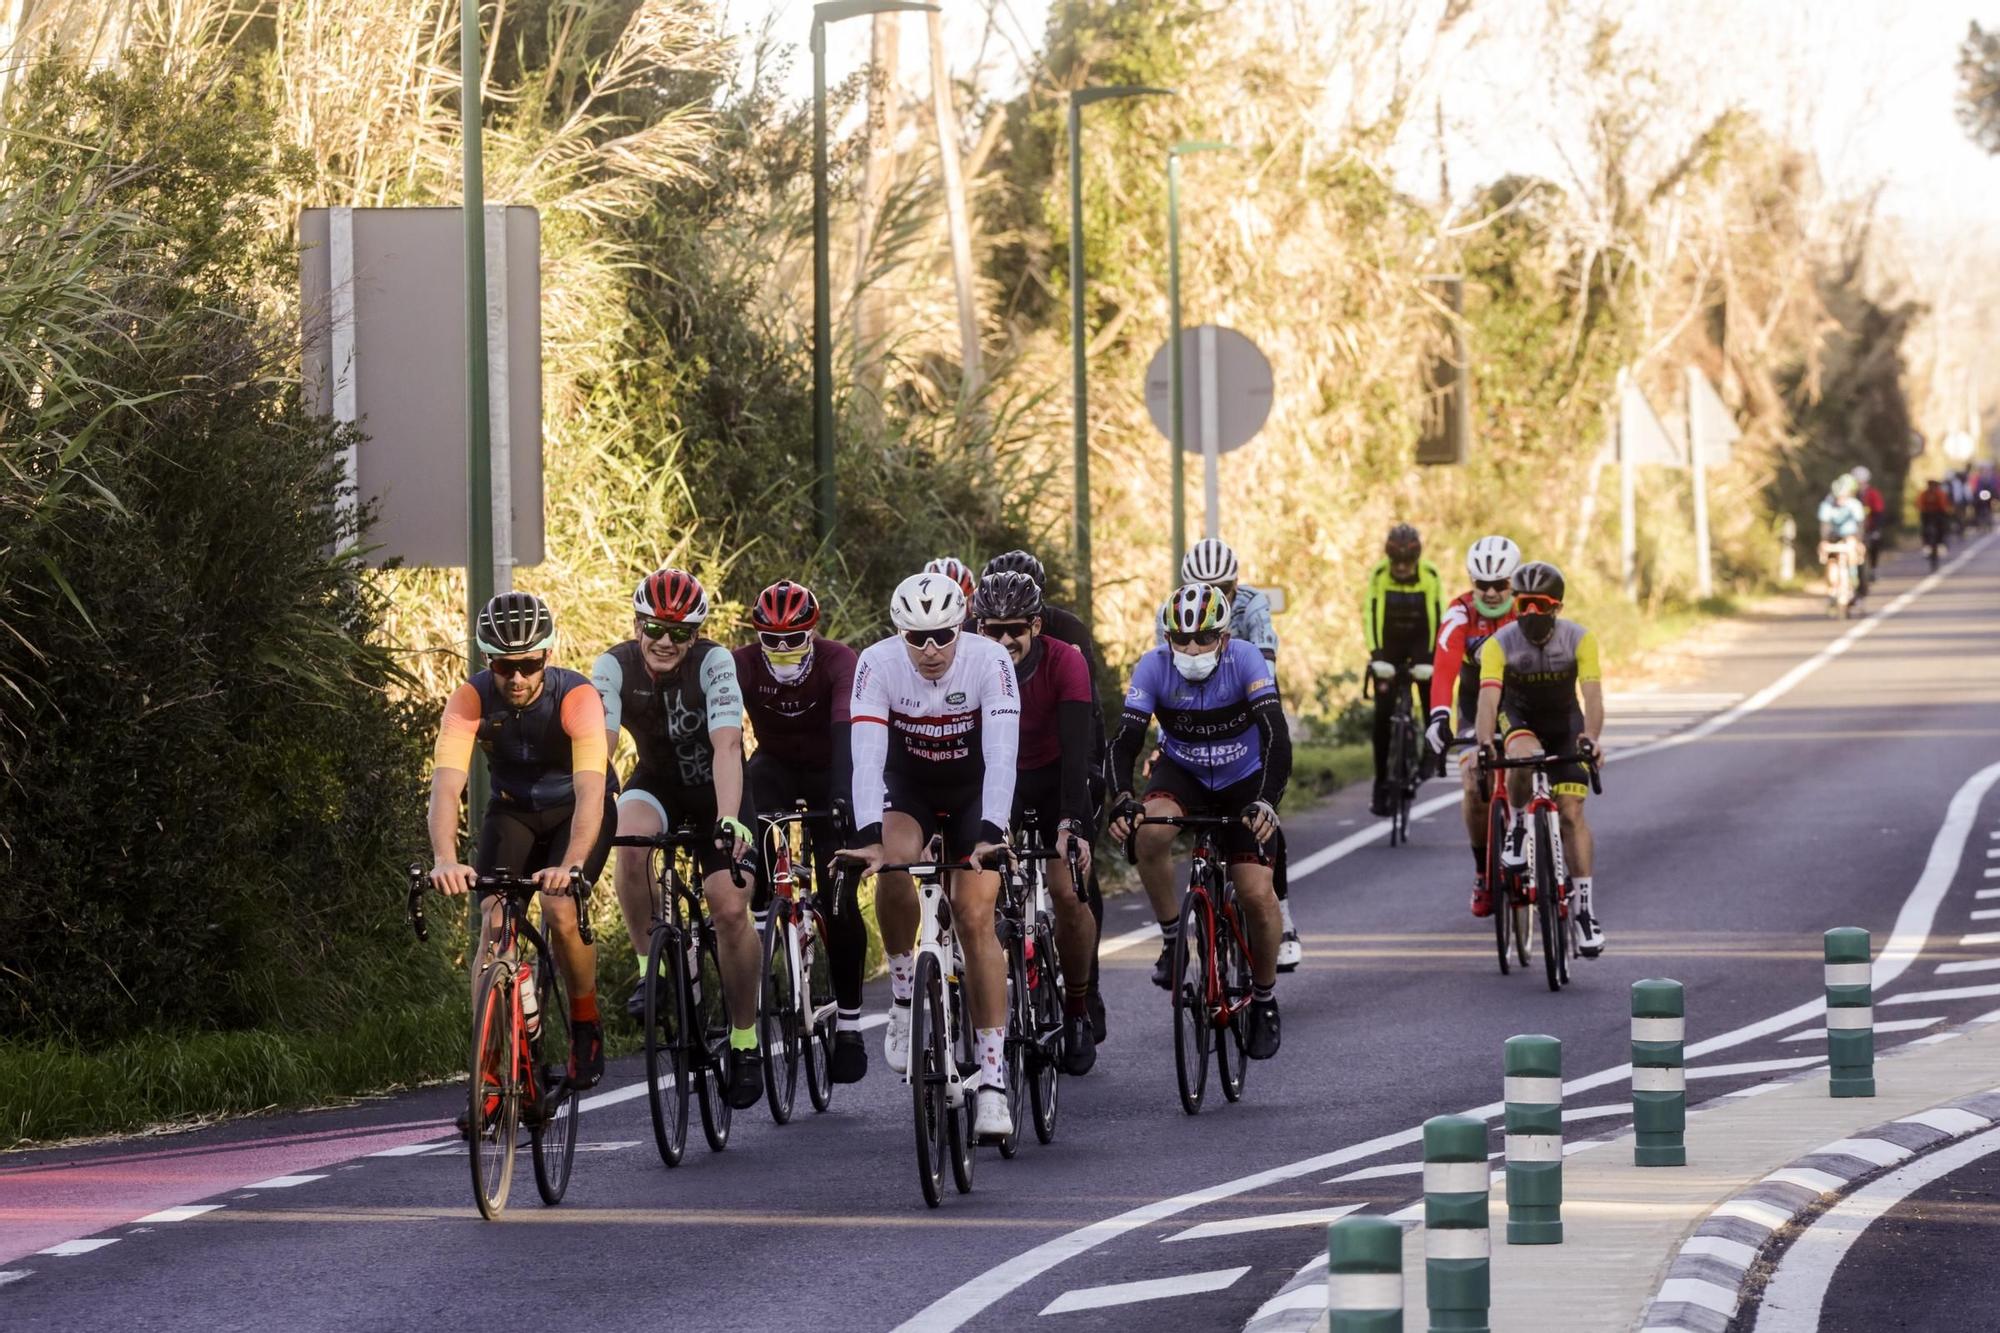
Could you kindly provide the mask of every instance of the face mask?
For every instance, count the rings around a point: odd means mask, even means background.
[[[1219,661],[1220,653],[1219,648],[1206,653],[1192,654],[1174,650],[1172,654],[1175,668],[1183,678],[1196,683],[1206,679],[1214,672]]]
[[[1556,618],[1553,614],[1539,613],[1518,615],[1518,620],[1526,637],[1533,643],[1539,645],[1547,642],[1553,632]]]
[[[1512,603],[1511,596],[1503,596],[1495,601],[1488,601],[1475,597],[1474,602],[1475,607],[1484,618],[1497,619],[1505,615]]]
[[[812,657],[812,648],[809,644],[806,648],[789,651],[763,650],[763,655],[774,680],[783,685],[794,684],[803,679],[809,671]]]

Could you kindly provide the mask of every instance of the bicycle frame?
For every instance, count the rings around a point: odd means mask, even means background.
[[[698,852],[708,836],[691,824],[650,835],[622,835],[612,838],[612,847],[644,848],[653,853],[651,932],[666,931],[673,946],[681,951],[687,971],[692,1013],[700,1010],[701,992],[700,948],[704,935],[713,937],[713,924],[707,915]],[[706,1039],[693,1044],[696,1055],[707,1067],[720,1071],[725,1067],[726,1056],[718,1056]],[[683,875],[677,870],[676,852],[685,852],[694,873]],[[732,862],[730,876],[740,886],[743,881],[740,872]]]
[[[1214,833],[1232,821],[1223,816],[1139,816],[1133,820],[1134,828],[1149,824],[1171,826],[1194,833],[1187,889],[1183,893],[1183,905],[1191,898],[1196,901],[1208,927],[1206,956],[1203,960],[1204,1001],[1211,1026],[1220,1031],[1246,1011],[1251,1000],[1248,993],[1232,1003],[1220,974],[1217,921],[1227,925],[1236,944],[1254,970],[1256,955],[1250,944],[1226,863],[1215,852]],[[1214,874],[1223,899],[1219,905],[1204,886],[1210,874]]]

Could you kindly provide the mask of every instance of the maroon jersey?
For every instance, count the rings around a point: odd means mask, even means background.
[[[1061,758],[1062,740],[1059,730],[1059,705],[1068,702],[1092,703],[1090,671],[1083,654],[1077,647],[1044,634],[1037,639],[1041,657],[1030,675],[1021,681],[1021,711],[1018,767],[1022,770],[1038,769],[1055,763]]]
[[[853,678],[858,654],[845,644],[815,635],[808,673],[803,680],[789,685],[775,680],[756,642],[734,649],[737,676],[760,751],[786,763],[826,770],[835,765],[834,730],[849,725]]]

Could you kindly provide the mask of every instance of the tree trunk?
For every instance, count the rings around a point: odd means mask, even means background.
[[[899,14],[889,11],[872,17],[872,43],[862,181],[859,195],[852,308],[855,383],[878,397],[881,389],[879,354],[885,326],[880,295],[869,288],[875,235],[893,180],[899,92],[898,83]]]
[[[983,382],[980,328],[975,297],[967,200],[961,171],[959,129],[952,92],[950,72],[944,46],[941,13],[934,11],[927,14],[934,120],[940,158],[957,303],[962,363],[961,403],[975,398]]]

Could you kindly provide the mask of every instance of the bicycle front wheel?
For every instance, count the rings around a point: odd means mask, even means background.
[[[711,923],[704,919],[697,923],[698,939],[699,989],[690,1008],[692,1032],[701,1049],[696,1054],[696,1078],[704,1135],[712,1151],[720,1152],[727,1147],[733,1116],[727,1093],[736,1054],[730,1046],[731,1025],[725,999],[718,953]]]
[[[1394,847],[1406,841],[1408,796],[1411,776],[1411,726],[1406,712],[1399,707],[1391,722],[1388,778],[1391,804],[1389,846]]]
[[[1004,1049],[1007,1083],[1006,1094],[1012,1128],[998,1146],[1004,1160],[1013,1158],[1018,1149],[1030,1071],[1038,1065],[1033,1012],[1031,1008],[1028,967],[1025,956],[1026,943],[1016,923],[1009,922],[1007,1020]]]
[[[533,1161],[538,1191],[545,1205],[560,1204],[570,1181],[580,1126],[580,1094],[566,1087],[566,1078],[572,1055],[565,1016],[569,1013],[559,971],[545,954],[538,959],[541,1031],[529,1039],[541,1101],[531,1133]]]
[[[651,939],[645,1007],[646,1068],[652,1120],[658,1151],[666,1167],[677,1167],[684,1159],[691,1093],[692,1065],[685,950],[680,929],[662,922],[654,927]]]
[[[1208,1003],[1211,950],[1210,920],[1202,908],[1203,896],[1191,892],[1184,896],[1179,927],[1171,957],[1174,1049],[1180,1101],[1185,1114],[1198,1115],[1204,1098],[1207,1068],[1214,1035]]]
[[[953,1021],[952,1057],[956,1063],[960,1079],[961,1103],[949,1121],[952,1171],[955,1186],[960,1194],[969,1193],[973,1186],[976,1141],[975,1132],[977,1082],[982,1071],[970,1015],[969,998],[962,983],[954,978],[946,981]]]
[[[944,1017],[942,981],[935,956],[927,952],[918,954],[913,990],[908,1078],[912,1093],[920,1187],[927,1205],[934,1209],[941,1204],[943,1175],[949,1134],[947,1124],[953,1114],[947,1103],[949,1040]]]
[[[794,963],[794,944],[797,934],[789,915],[782,906],[775,906],[766,925],[764,944],[761,1053],[767,1105],[775,1123],[783,1125],[790,1120],[794,1105],[802,1040],[810,1040]]]
[[[520,1112],[520,1068],[523,1046],[512,963],[497,961],[487,965],[481,975],[473,1010],[473,1039],[470,1064],[471,1081],[468,1100],[470,1164],[476,1203],[482,1216],[491,1221],[504,1210],[510,1189]]]
[[[805,913],[801,937],[806,946],[807,1008],[807,1030],[803,1037],[803,1049],[808,1095],[815,1112],[825,1112],[830,1105],[833,1087],[830,1074],[830,1063],[837,1025],[836,1003],[832,986],[829,950],[823,918],[809,908]]]
[[[1036,1138],[1045,1146],[1054,1139],[1057,1118],[1060,1077],[1058,1057],[1065,1014],[1062,998],[1061,966],[1053,931],[1045,920],[1035,928],[1036,951],[1029,972],[1033,1025],[1036,1037],[1034,1071],[1028,1086]]]
[[[1223,1001],[1232,1014],[1215,1039],[1219,1080],[1226,1099],[1232,1103],[1240,1100],[1249,1062],[1247,1054],[1248,1007],[1252,991],[1249,960],[1237,932],[1241,922],[1233,898],[1225,898],[1226,906],[1216,925],[1218,966],[1223,988]]]
[[[1504,807],[1496,790],[1489,804],[1486,839],[1485,878],[1493,919],[1496,948],[1500,973],[1505,976],[1510,973],[1509,946],[1509,930],[1513,921],[1512,898],[1505,869],[1499,854],[1506,831],[1506,821]]]
[[[1563,941],[1566,924],[1560,916],[1562,886],[1555,876],[1554,846],[1552,839],[1554,817],[1545,811],[1532,815],[1534,850],[1535,902],[1548,989],[1559,992],[1566,978]]]

